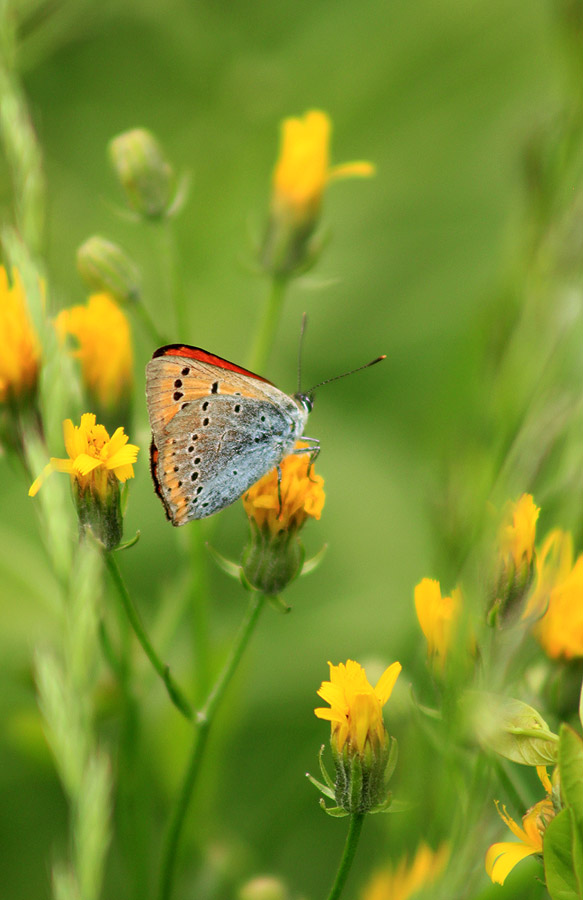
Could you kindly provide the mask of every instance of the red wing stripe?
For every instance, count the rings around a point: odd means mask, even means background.
[[[152,358],[156,358],[166,356],[176,356],[188,358],[198,361],[211,364],[219,368],[236,372],[269,384],[273,384],[268,380],[248,370],[200,348],[182,344],[170,344],[159,348],[155,351]]]

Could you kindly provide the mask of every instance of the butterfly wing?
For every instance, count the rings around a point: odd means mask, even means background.
[[[270,383],[232,364],[227,368],[209,361],[210,353],[200,359],[176,355],[156,357],[147,365],[147,394],[152,432],[151,464],[154,483],[170,520],[176,525],[211,515],[233,502],[286,455],[302,432],[305,418],[295,401]]]

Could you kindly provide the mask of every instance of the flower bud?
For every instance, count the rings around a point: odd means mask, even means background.
[[[158,219],[167,214],[171,204],[174,185],[174,172],[156,138],[146,129],[133,129],[119,135],[112,139],[109,145],[109,154],[115,171],[126,196],[129,206],[144,218]]]
[[[139,274],[138,268],[119,246],[99,236],[92,236],[79,247],[77,253],[77,266],[82,277],[92,292],[110,294],[120,302],[137,301],[140,295]]]

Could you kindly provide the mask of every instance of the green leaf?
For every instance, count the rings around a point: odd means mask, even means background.
[[[583,885],[583,743],[581,739],[573,729],[567,725],[562,725],[560,730],[559,765],[561,776],[561,790],[566,805],[572,813],[573,825],[572,848],[573,866],[579,885]]]
[[[558,752],[558,736],[554,734],[537,710],[517,699],[505,698],[487,692],[469,691],[464,696],[462,703],[475,736],[481,745],[514,762],[529,766],[552,765],[556,763]]]
[[[563,724],[560,731],[559,758],[559,764],[561,776],[561,790],[566,803],[573,811],[576,822],[580,831],[583,832],[583,741],[570,726]]]
[[[545,832],[543,840],[543,851],[545,875],[547,888],[552,900],[582,900],[577,881],[573,868],[572,847],[573,834],[572,815],[570,809],[565,809],[550,822]]]

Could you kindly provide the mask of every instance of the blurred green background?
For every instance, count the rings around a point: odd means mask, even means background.
[[[122,244],[142,267],[146,305],[162,329],[172,329],[172,311],[164,308],[161,263],[152,234],[116,214],[122,200],[106,157],[107,141],[123,129],[146,126],[158,136],[178,171],[192,172],[193,190],[176,226],[189,309],[189,333],[170,335],[244,364],[268,294],[265,280],[253,273],[253,245],[263,228],[281,118],[318,107],[333,119],[332,161],[368,158],[378,166],[375,179],[333,184],[325,197],[324,223],[332,237],[316,270],[291,286],[266,375],[284,390],[294,391],[301,314],[308,311],[303,380],[307,386],[386,352],[383,365],[320,390],[307,432],[323,443],[317,469],[325,478],[327,499],[322,519],[304,530],[308,555],[328,544],[321,568],[286,591],[293,612],[285,617],[268,608],[221,712],[182,847],[177,898],[233,897],[237,883],[261,871],[282,875],[306,899],[325,896],[341,851],[346,822],[325,818],[303,773],[317,770],[317,752],[329,729],[312,714],[328,663],[353,658],[370,667],[371,680],[395,658],[405,665],[398,690],[386,711],[389,727],[401,741],[395,792],[414,801],[411,812],[370,820],[346,896],[354,898],[370,870],[426,838],[434,843],[447,836],[449,807],[457,801],[411,724],[407,685],[424,680],[425,649],[413,612],[412,588],[424,576],[453,578],[436,548],[435,525],[440,458],[456,454],[456,442],[489,390],[472,361],[486,305],[517,250],[524,193],[522,154],[525,141],[561,101],[564,62],[551,3],[528,0],[392,0],[290,0],[73,2],[29,4],[19,65],[44,157],[48,191],[47,268],[52,311],[87,297],[75,268],[75,249],[95,232]],[[16,900],[50,897],[50,862],[67,852],[67,811],[49,752],[42,740],[31,673],[35,647],[51,642],[58,627],[52,602],[55,587],[23,481],[4,459],[0,463],[0,660],[3,688],[0,694],[0,896]],[[133,883],[117,841],[110,853],[104,897],[148,896],[155,882],[161,834],[188,750],[189,734],[136,647],[136,665],[142,676],[138,789],[143,882]],[[152,624],[182,584],[190,527],[176,531],[166,521],[149,479],[143,369],[154,348],[135,320],[136,394],[131,439],[141,447],[125,530],[141,530],[141,541],[119,561],[145,619]],[[211,565],[211,632],[218,666],[244,610],[244,592]],[[469,896],[540,896],[531,868],[504,889],[488,889],[482,853],[501,831],[492,808],[491,831],[477,848]],[[215,519],[211,542],[223,555],[238,559],[248,532],[242,508],[238,503]],[[194,677],[188,616],[163,652],[185,685]],[[118,725],[105,680],[98,703],[103,739],[115,750]],[[4,165],[0,196],[9,217],[10,187]]]

